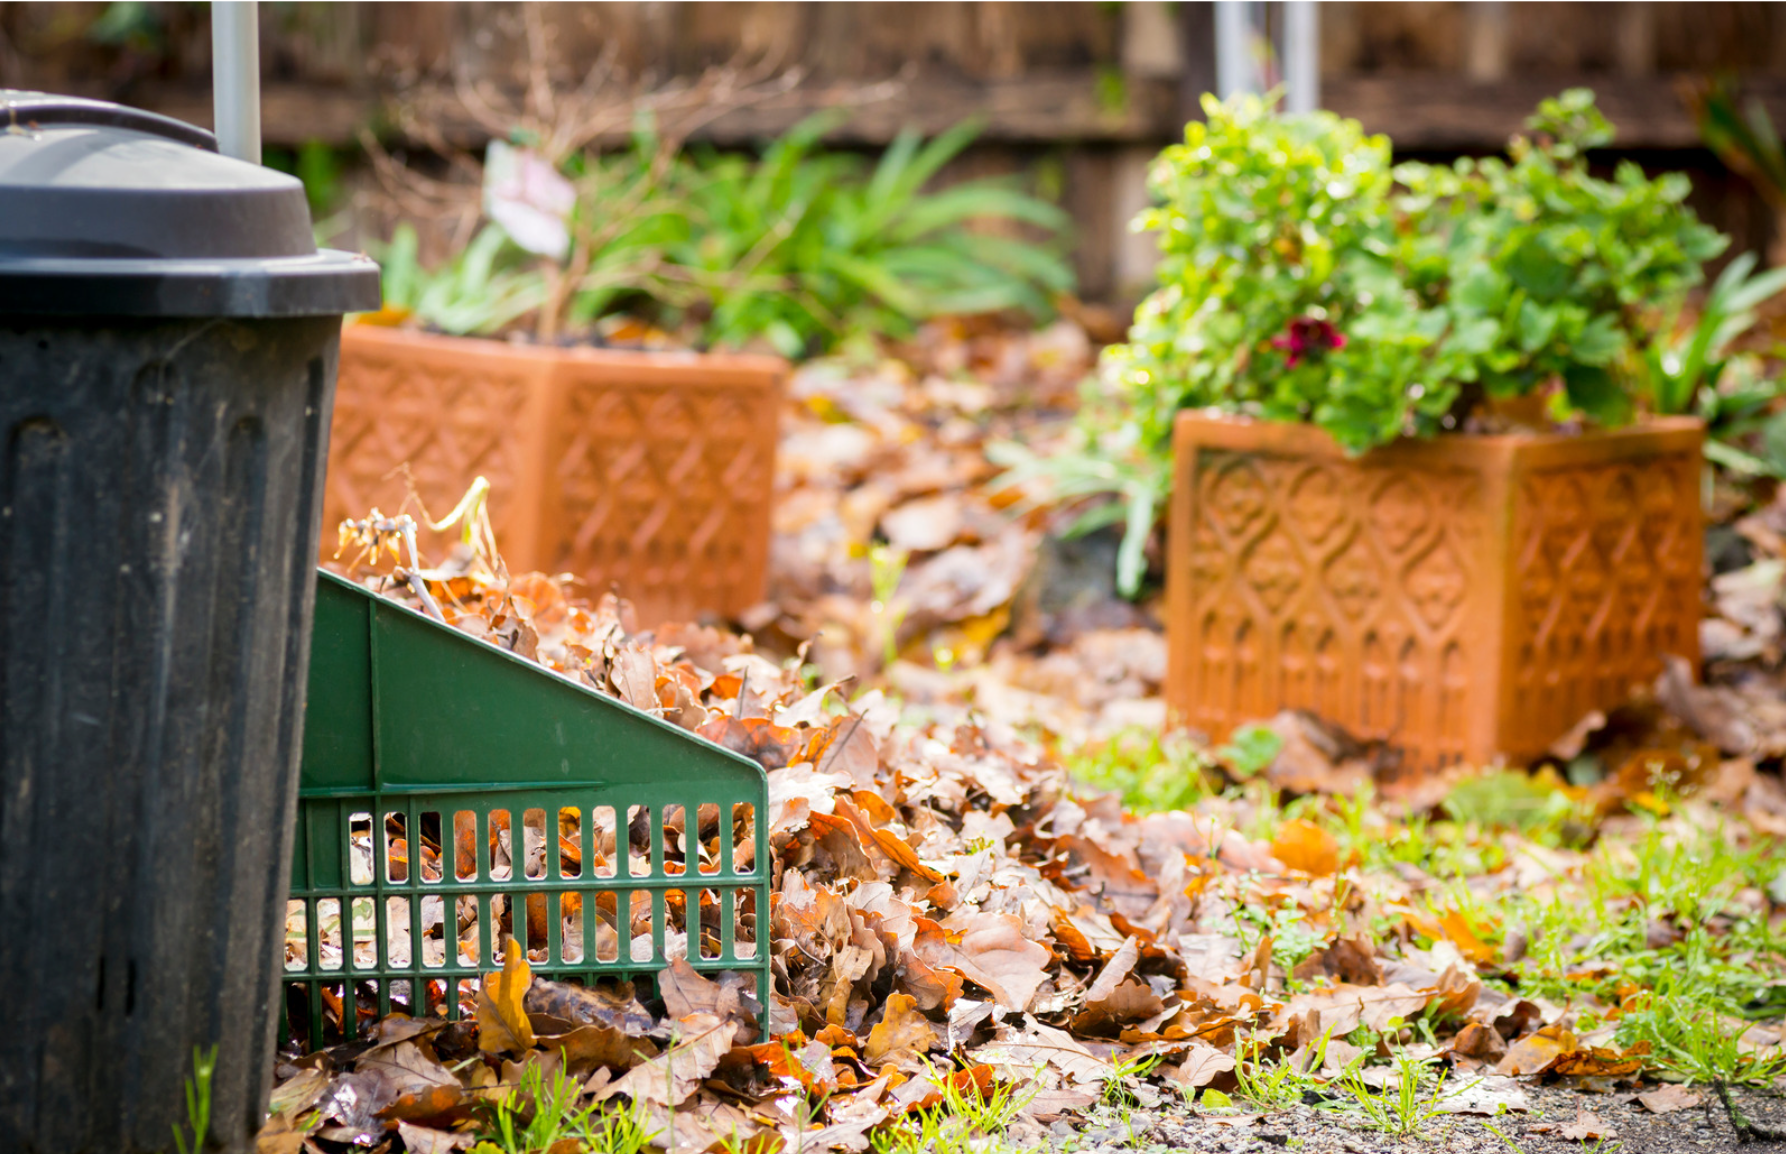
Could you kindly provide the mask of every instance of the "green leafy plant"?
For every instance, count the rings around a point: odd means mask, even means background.
[[[1311,420],[1356,449],[1397,436],[1412,414],[1436,422],[1451,402],[1441,389],[1415,390],[1430,378],[1427,353],[1442,333],[1444,317],[1420,306],[1402,283],[1395,264],[1394,182],[1389,141],[1330,113],[1278,116],[1270,101],[1243,95],[1225,103],[1205,97],[1205,121],[1187,125],[1184,144],[1166,148],[1150,171],[1150,187],[1161,203],[1140,215],[1135,226],[1160,233],[1159,288],[1138,307],[1129,342],[1106,351],[1107,364],[1126,393],[1142,442],[1163,453],[1173,418],[1183,408],[1216,405],[1277,420]]]
[[[1307,1071],[1285,1056],[1274,1062],[1265,1062],[1260,1040],[1254,1037],[1248,1048],[1252,1052],[1236,1063],[1234,1071],[1237,1085],[1236,1093],[1239,1098],[1263,1110],[1287,1109],[1301,1104],[1305,1091],[1316,1089],[1317,1083]],[[1324,1034],[1316,1046],[1310,1065],[1316,1069],[1323,1061],[1328,1039]]]
[[[1184,408],[1211,408],[1267,420],[1316,424],[1354,453],[1406,436],[1425,437],[1507,417],[1515,402],[1550,419],[1628,420],[1651,393],[1648,353],[1658,331],[1726,241],[1684,206],[1689,182],[1677,174],[1650,179],[1628,162],[1608,181],[1589,172],[1588,154],[1614,138],[1588,90],[1572,90],[1542,104],[1503,158],[1458,161],[1455,165],[1392,164],[1390,142],[1328,112],[1279,115],[1268,98],[1204,99],[1205,121],[1187,126],[1184,143],[1164,150],[1149,175],[1158,204],[1137,218],[1136,227],[1160,233],[1159,287],[1138,307],[1128,342],[1106,349],[1103,369],[1118,402],[1059,453],[1044,459],[1008,452],[1009,482],[1039,481],[1049,502],[1086,504],[1079,523],[1125,523],[1124,558],[1141,558],[1169,477],[1171,425]],[[1132,563],[1119,587],[1132,596],[1141,583]]]
[[[1253,724],[1237,727],[1228,742],[1215,748],[1211,753],[1234,777],[1244,780],[1254,777],[1266,770],[1277,758],[1283,747],[1283,738],[1275,731],[1264,725]]]
[[[1144,434],[1163,443],[1172,415],[1186,406],[1214,406],[1271,419],[1314,422],[1351,450],[1456,427],[1481,401],[1543,393],[1560,384],[1564,407],[1610,423],[1629,416],[1654,316],[1675,305],[1726,241],[1683,206],[1689,183],[1678,174],[1649,179],[1632,163],[1622,164],[1612,182],[1590,174],[1586,156],[1614,138],[1588,91],[1577,89],[1542,103],[1526,134],[1510,141],[1508,159],[1463,160],[1450,167],[1389,163],[1389,142],[1329,113],[1280,116],[1258,97],[1206,103],[1207,124],[1189,126],[1184,145],[1167,149],[1155,166],[1152,184],[1164,203],[1137,222],[1162,232],[1161,288],[1139,308],[1131,341],[1110,351],[1111,365],[1131,392]]]
[[[1429,1059],[1416,1059],[1398,1051],[1393,1062],[1394,1081],[1383,1091],[1375,1090],[1364,1078],[1362,1064],[1354,1063],[1336,1082],[1346,1093],[1368,1127],[1393,1136],[1412,1137],[1419,1135],[1429,1121],[1444,1113],[1446,1069]],[[1436,1068],[1431,1091],[1423,1089],[1428,1077]]]
[[[943,1101],[929,1108],[914,1110],[876,1130],[871,1136],[871,1149],[877,1154],[967,1154],[972,1151],[1005,1149],[1002,1139],[1019,1113],[1040,1090],[1040,1084],[1032,1079],[1025,1090],[1001,1081],[982,1094],[975,1084],[959,1085],[948,1071],[929,1066],[929,1081],[938,1088]]]
[[[1779,211],[1786,210],[1786,149],[1761,100],[1752,98],[1742,103],[1737,83],[1731,77],[1720,77],[1688,91],[1688,102],[1696,118],[1702,139],[1729,167],[1745,176]]]
[[[197,1154],[204,1149],[208,1135],[211,1107],[212,1084],[216,1068],[218,1047],[214,1045],[206,1052],[195,1046],[193,1052],[193,1074],[186,1079],[184,1086],[190,1143],[177,1125],[172,1128],[178,1154]]]
[[[1757,260],[1753,253],[1743,253],[1734,258],[1713,284],[1702,305],[1695,326],[1671,339],[1659,340],[1648,349],[1653,405],[1657,412],[1668,414],[1692,413],[1703,390],[1718,388],[1732,342],[1748,333],[1756,323],[1755,308],[1786,289],[1786,268],[1751,275]]]
[[[1652,406],[1658,413],[1699,415],[1707,424],[1706,456],[1714,463],[1742,474],[1786,477],[1786,415],[1775,411],[1775,403],[1783,392],[1782,381],[1756,356],[1732,352],[1732,344],[1748,335],[1757,324],[1756,308],[1786,289],[1786,268],[1755,273],[1756,256],[1746,252],[1735,257],[1711,286],[1693,326],[1660,339],[1647,350]]]
[[[546,1154],[568,1141],[593,1154],[639,1154],[652,1144],[658,1133],[647,1125],[642,1107],[580,1103],[582,1088],[580,1082],[556,1068],[548,1078],[539,1064],[528,1064],[518,1086],[488,1105],[479,1142],[472,1149],[472,1154]]]
[[[1104,1103],[1114,1106],[1125,1107],[1135,1104],[1137,1099],[1129,1084],[1144,1078],[1163,1063],[1163,1056],[1155,1054],[1116,1060],[1103,1079],[1101,1096]]]
[[[915,322],[936,315],[1021,309],[1037,316],[1047,315],[1053,295],[1070,290],[1073,279],[1057,244],[1068,220],[1060,209],[1001,180],[980,178],[928,193],[925,186],[978,135],[979,125],[967,122],[926,141],[914,131],[901,132],[869,170],[853,155],[821,151],[819,142],[843,117],[823,113],[794,128],[756,160],[736,155],[697,155],[678,172],[689,206],[691,233],[670,255],[674,273],[698,289],[712,305],[704,336],[712,343],[738,345],[761,335],[789,356],[811,351],[863,333],[906,334]],[[1030,226],[1055,239],[1044,243],[969,227],[975,222]]]
[[[447,264],[433,271],[423,267],[418,258],[419,239],[411,225],[403,224],[396,229],[391,243],[379,254],[383,278],[383,296],[386,309],[402,311],[443,332],[456,335],[491,335],[543,304],[547,287],[537,271],[518,262],[505,234],[496,226],[487,226]]]
[[[1461,162],[1449,168],[1413,164],[1397,167],[1396,178],[1409,190],[1398,202],[1408,221],[1399,247],[1409,285],[1448,320],[1441,361],[1447,376],[1492,401],[1551,392],[1554,408],[1612,425],[1629,419],[1647,389],[1643,363],[1661,319],[1672,315],[1687,291],[1700,280],[1702,263],[1721,252],[1727,241],[1683,205],[1691,184],[1680,173],[1648,178],[1632,161],[1621,162],[1611,182],[1590,173],[1587,154],[1612,143],[1615,133],[1583,88],[1542,103],[1528,123],[1532,134],[1513,137],[1508,158]]]
[[[1136,726],[1069,752],[1063,761],[1071,776],[1093,788],[1121,793],[1125,807],[1141,813],[1186,809],[1217,792],[1215,769],[1201,748],[1185,736]]]
[[[1740,1042],[1749,1022],[1726,1019],[1711,1006],[1690,998],[1674,996],[1648,997],[1642,1007],[1621,1017],[1617,1038],[1621,1045],[1649,1044],[1655,1064],[1692,1082],[1769,1086],[1786,1075],[1786,1055],[1750,1052]]]
[[[1123,417],[1126,409],[1100,390],[1101,381],[1087,383],[1079,416],[1068,435],[1068,443],[1044,454],[1016,442],[995,442],[987,447],[987,459],[1005,469],[990,486],[995,491],[1016,489],[1033,495],[1020,501],[1013,511],[1022,514],[1046,504],[1081,506],[1073,520],[1057,532],[1064,539],[1075,538],[1116,523],[1124,525],[1117,557],[1116,585],[1119,592],[1132,599],[1139,592],[1146,573],[1147,539],[1168,498],[1171,472],[1159,455],[1141,441],[1139,426]]]
[[[641,116],[626,149],[604,154],[580,151],[553,153],[521,133],[498,154],[517,175],[492,181],[485,200],[520,232],[530,220],[541,232],[525,236],[532,253],[493,223],[446,267],[430,274],[414,264],[414,243],[400,228],[387,255],[387,300],[445,331],[489,335],[512,327],[529,314],[536,339],[554,340],[579,334],[600,318],[623,311],[668,328],[687,328],[696,344],[738,347],[761,340],[790,357],[819,352],[865,334],[904,336],[920,321],[937,315],[1017,310],[1042,318],[1074,283],[1062,243],[1069,220],[1062,210],[1003,179],[984,178],[928,190],[939,171],[973,141],[979,127],[966,123],[927,141],[913,131],[900,134],[871,167],[854,154],[824,150],[820,141],[841,122],[838,114],[810,118],[770,145],[761,156],[682,149]]]

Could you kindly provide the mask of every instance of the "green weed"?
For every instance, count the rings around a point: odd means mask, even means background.
[[[883,654],[883,667],[891,667],[898,658],[898,631],[905,615],[905,606],[894,600],[907,563],[908,555],[905,551],[879,544],[869,550],[873,599],[870,608],[880,625]]]
[[[1145,1077],[1163,1062],[1162,1055],[1145,1055],[1140,1057],[1123,1060],[1115,1063],[1110,1073],[1105,1077],[1102,1089],[1102,1098],[1106,1104],[1123,1107],[1133,1105],[1137,1099],[1129,1088],[1129,1082]]]
[[[1398,1137],[1417,1137],[1427,1123],[1441,1114],[1446,1070],[1432,1059],[1415,1059],[1398,1052],[1394,1060],[1395,1081],[1382,1093],[1374,1089],[1363,1079],[1362,1064],[1354,1064],[1337,1080],[1337,1084],[1349,1095],[1366,1125],[1373,1129]],[[1437,1073],[1430,1093],[1422,1090],[1427,1074],[1436,1067]]]
[[[974,1087],[958,1087],[946,1072],[930,1068],[930,1079],[939,1089],[943,1100],[934,1107],[914,1111],[872,1133],[871,1147],[875,1154],[997,1154],[1005,1148],[1001,1140],[1016,1117],[1040,1088],[1032,1078],[1026,1090],[998,1082],[984,1095]]]
[[[471,1154],[542,1154],[561,1142],[575,1139],[593,1154],[640,1154],[658,1134],[646,1126],[643,1111],[635,1107],[605,1107],[596,1103],[580,1106],[581,1084],[557,1068],[548,1081],[541,1067],[531,1063],[523,1073],[519,1086],[491,1105],[481,1137]]]
[[[217,1062],[218,1047],[214,1044],[207,1052],[195,1046],[193,1052],[193,1073],[185,1082],[185,1101],[191,1138],[190,1146],[177,1125],[173,1127],[174,1140],[180,1154],[198,1154],[205,1147],[210,1122],[212,1084]]]
[[[1068,753],[1062,760],[1072,777],[1097,790],[1121,793],[1125,806],[1141,814],[1189,809],[1215,792],[1213,765],[1208,755],[1191,740],[1180,735],[1135,727]]]
[[[1786,1054],[1776,1053],[1764,1056],[1744,1051],[1739,1039],[1748,1025],[1744,1021],[1727,1022],[1705,1002],[1677,996],[1651,997],[1642,1008],[1628,1013],[1621,1019],[1617,1037],[1621,1045],[1649,1044],[1656,1064],[1693,1082],[1768,1086],[1786,1075]]]
[[[1249,1047],[1251,1053],[1248,1059],[1237,1061],[1234,1071],[1237,1084],[1237,1096],[1263,1110],[1285,1109],[1300,1104],[1306,1091],[1316,1088],[1317,1084],[1313,1077],[1286,1056],[1275,1062],[1264,1062],[1260,1040],[1255,1036]],[[1318,1069],[1324,1060],[1328,1037],[1322,1035],[1309,1066]]]

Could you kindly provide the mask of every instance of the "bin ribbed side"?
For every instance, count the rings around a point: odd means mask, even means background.
[[[320,496],[339,323],[327,317],[285,320],[37,320],[0,325],[0,928],[0,989],[6,990],[6,1028],[0,1031],[0,1149],[49,1153],[164,1151],[185,1118],[184,1089],[194,1049],[222,1039],[212,1091],[212,1140],[231,1150],[250,1148],[270,1080],[275,976],[288,877]]]

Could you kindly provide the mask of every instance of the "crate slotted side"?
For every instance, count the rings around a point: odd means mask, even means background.
[[[459,1019],[480,975],[500,968],[505,931],[529,945],[535,974],[555,978],[649,980],[669,963],[671,935],[685,935],[685,958],[701,972],[735,971],[753,978],[766,1027],[770,988],[766,775],[758,764],[326,572],[319,572],[284,981],[288,1024],[298,1000],[312,1049],[325,1044],[325,998],[336,1002],[344,1039],[357,1035],[359,999],[375,1000],[380,1017],[395,1009]],[[672,837],[688,850],[679,864],[667,855]],[[439,951],[428,949],[432,926],[438,920]],[[438,847],[438,857],[425,862],[423,843]],[[476,922],[462,947],[459,929]]]

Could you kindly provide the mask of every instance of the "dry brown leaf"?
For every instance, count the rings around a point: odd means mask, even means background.
[[[386,1051],[363,1057],[357,1065],[358,1073],[380,1079],[389,1089],[392,1098],[378,1111],[381,1118],[412,1120],[436,1118],[452,1111],[464,1100],[464,1088],[452,1072],[414,1042],[403,1041]]]
[[[830,725],[817,766],[818,772],[827,775],[840,775],[848,778],[858,790],[874,789],[880,757],[876,741],[870,728],[859,715],[852,714],[836,719]]]
[[[1552,1062],[1544,1072],[1561,1077],[1608,1078],[1634,1078],[1642,1073],[1649,1050],[1649,1043],[1640,1043],[1625,1051],[1599,1046],[1581,1048],[1562,1055]]]
[[[1701,1105],[1705,1099],[1702,1093],[1679,1084],[1666,1084],[1653,1090],[1637,1094],[1637,1100],[1652,1114],[1662,1115],[1676,1112]]]
[[[326,1070],[308,1066],[276,1087],[272,1092],[268,1107],[270,1115],[296,1118],[308,1111],[327,1090],[330,1078]]]
[[[1307,820],[1297,819],[1283,823],[1272,843],[1271,854],[1290,869],[1302,871],[1313,876],[1325,876],[1336,872],[1339,867],[1339,846],[1333,836],[1321,827]]]
[[[699,735],[761,764],[766,771],[787,767],[804,748],[805,738],[798,730],[774,724],[765,718],[755,717],[741,719],[727,715],[710,720],[695,730]]]
[[[1489,1063],[1497,1063],[1508,1054],[1508,1044],[1494,1028],[1473,1021],[1463,1027],[1452,1041],[1448,1053],[1461,1057]]]
[[[1090,1004],[1100,1002],[1109,997],[1124,980],[1134,968],[1140,957],[1140,942],[1132,935],[1126,938],[1121,946],[1104,965],[1086,992],[1086,1002]]]
[[[1559,1135],[1564,1139],[1581,1142],[1596,1142],[1617,1138],[1617,1130],[1584,1107],[1578,1107],[1577,1115],[1574,1121],[1560,1128]]]
[[[1234,1057],[1204,1042],[1194,1041],[1181,1062],[1166,1071],[1171,1081],[1186,1089],[1195,1089],[1208,1085],[1219,1076],[1234,1069],[1237,1063]]]
[[[1575,1037],[1565,1026],[1553,1024],[1515,1041],[1497,1067],[1497,1071],[1503,1075],[1516,1076],[1535,1074],[1548,1069],[1550,1065],[1564,1055],[1574,1051],[1578,1047]]]
[[[566,1069],[575,1076],[586,1077],[599,1065],[624,1071],[657,1055],[659,1049],[649,1038],[631,1036],[622,1030],[607,1026],[592,1024],[581,1025],[560,1034],[538,1033],[536,1024],[536,1043],[547,1052],[558,1052]]]
[[[942,874],[920,860],[915,850],[892,830],[881,828],[871,830],[874,845],[901,867],[931,882],[940,882],[944,880]]]
[[[527,990],[523,1002],[529,1014],[540,1014],[579,1024],[591,1024],[613,1028],[633,1037],[643,1037],[654,1029],[656,1020],[638,1000],[631,984],[582,986],[536,977]]]
[[[1403,903],[1391,907],[1394,912],[1399,912],[1415,931],[1431,939],[1450,942],[1465,958],[1479,966],[1491,966],[1499,960],[1498,950],[1484,942],[1476,935],[1465,917],[1459,911],[1447,910],[1435,914],[1412,908]]]
[[[918,1012],[916,1000],[910,996],[895,992],[888,997],[882,1020],[870,1032],[861,1057],[868,1066],[877,1068],[890,1061],[905,1068],[922,1068],[922,1058],[938,1043],[938,1037],[930,1022]]]
[[[525,997],[533,978],[525,954],[518,941],[511,938],[506,943],[503,970],[498,974],[485,974],[477,1003],[476,1018],[479,1031],[479,1050],[491,1053],[521,1052],[532,1048],[535,1038],[525,1005]]]
[[[694,1093],[732,1047],[733,1025],[714,1015],[696,1013],[680,1019],[671,1043],[661,1055],[633,1068],[618,1080],[597,1085],[593,1081],[589,1087],[601,1101],[622,1093],[638,1104],[660,1107],[679,1106]],[[597,1074],[597,1080],[605,1076],[603,1071]]]
[[[309,1130],[296,1128],[288,1115],[275,1113],[262,1125],[255,1138],[255,1154],[302,1154]]]
[[[615,652],[610,677],[620,699],[642,711],[655,712],[661,707],[656,691],[657,671],[651,651],[641,646],[628,645]]]
[[[1065,1031],[1048,1026],[1026,1016],[1023,1030],[1003,1027],[996,1041],[980,1048],[977,1055],[982,1061],[1003,1071],[1007,1077],[1019,1079],[1033,1077],[1037,1068],[1044,1065],[1057,1071],[1071,1082],[1081,1085],[1103,1084],[1114,1068],[1111,1062],[1094,1054]]]
[[[702,975],[684,958],[676,958],[657,976],[659,991],[669,1016],[678,1019],[694,1014],[708,1014],[735,1023],[737,1044],[744,1045],[754,1042],[760,1032],[755,996],[751,979],[735,972],[722,972],[717,981]]]
[[[1047,976],[1054,955],[1046,947],[1027,938],[1022,921],[1009,914],[976,914],[958,936],[949,935],[940,925],[927,919],[916,919],[919,928],[915,948],[920,959],[931,965],[954,969],[987,990],[1006,1010],[1024,1011]]]
[[[476,1141],[474,1134],[459,1134],[399,1121],[397,1125],[397,1131],[408,1154],[448,1154],[467,1149]]]
[[[1087,1011],[1103,1015],[1114,1022],[1137,1022],[1152,1018],[1165,1010],[1165,1003],[1147,983],[1131,978],[1126,980],[1106,997],[1087,1001]]]

